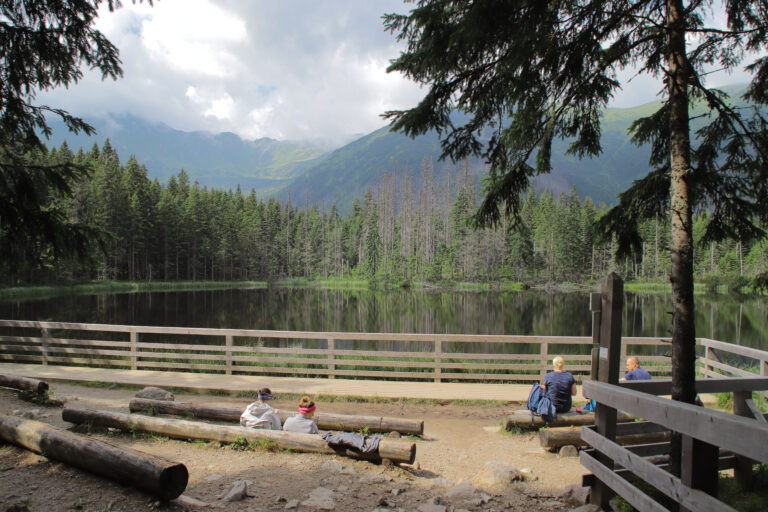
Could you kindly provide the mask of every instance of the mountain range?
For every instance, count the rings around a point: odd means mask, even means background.
[[[374,186],[382,172],[413,175],[415,186],[420,186],[423,161],[432,161],[438,174],[447,171],[455,175],[461,165],[438,162],[440,151],[439,137],[434,131],[413,139],[384,127],[336,148],[320,141],[280,141],[267,138],[244,140],[234,133],[184,132],[162,124],[154,124],[132,116],[111,116],[100,119],[85,119],[98,130],[95,136],[71,134],[61,123],[52,122],[53,133],[48,145],[58,146],[65,140],[73,151],[90,149],[94,143],[102,145],[107,138],[124,161],[132,154],[146,166],[150,176],[164,182],[184,168],[193,180],[210,187],[233,188],[240,185],[246,192],[253,188],[260,197],[275,196],[284,199],[289,196],[302,205],[307,196],[310,202],[336,203],[342,212],[347,211],[355,198],[362,198],[367,186]],[[597,203],[613,204],[618,193],[649,171],[648,148],[634,146],[626,133],[632,122],[657,110],[660,102],[653,102],[631,108],[607,109],[603,116],[602,141],[603,153],[597,157],[580,159],[565,154],[567,142],[555,141],[552,154],[552,174],[537,177],[535,184],[538,190],[547,188],[558,194],[575,186],[581,197],[590,197]],[[472,175],[479,180],[488,172],[481,161],[471,159],[468,163]],[[732,96],[742,91],[743,85],[725,88]]]

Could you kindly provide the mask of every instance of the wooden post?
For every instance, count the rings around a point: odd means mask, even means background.
[[[226,368],[225,375],[232,375],[232,371],[233,363],[232,359],[233,335],[225,335],[226,355]]]
[[[751,488],[752,482],[752,470],[754,462],[750,459],[736,454],[736,462],[734,468],[734,477],[738,485],[743,489],[747,489]],[[747,399],[751,397],[751,392],[742,391],[738,392],[733,392],[733,414],[746,417],[753,417],[752,413],[747,404]]]
[[[336,364],[335,366],[335,339],[329,337],[327,341],[328,345],[328,379],[335,379]]]
[[[681,482],[686,486],[693,489],[699,489],[716,498],[717,496],[719,447],[715,446],[687,435],[682,435],[682,453]],[[696,512],[686,507],[681,506],[680,512]]]
[[[137,345],[138,343],[139,333],[135,331],[130,331],[130,346],[131,370],[137,370],[137,366],[138,359],[137,355],[138,353],[138,349]]]
[[[600,338],[598,373],[598,380],[611,384],[618,384],[621,343],[623,292],[623,282],[616,273],[611,273],[604,279],[601,289],[601,303]],[[617,410],[597,402],[595,417],[595,423],[598,434],[612,441],[616,439]],[[590,502],[599,506],[604,510],[610,510],[609,502],[613,495],[611,489],[597,478],[590,494]],[[598,460],[608,468],[613,469],[614,465],[611,457],[598,452]]]
[[[548,371],[548,343],[542,341],[540,349],[540,356],[541,364],[540,375],[541,383],[543,383],[546,375]]]
[[[761,368],[761,375],[764,376],[768,376],[768,361],[764,360],[761,360],[760,364]]]
[[[49,342],[50,336],[48,328],[41,327],[41,336],[42,340],[41,344],[42,354],[42,365],[48,365],[48,357]]]
[[[708,364],[711,359],[710,357],[711,349],[709,345],[705,346],[705,353],[704,357],[705,361],[704,360],[705,366],[705,371],[712,371],[712,367]]]
[[[592,335],[593,347],[591,352],[592,360],[590,375],[591,380],[598,380],[600,336],[600,328],[602,301],[600,293],[590,293],[590,310],[592,313]]]
[[[442,364],[442,340],[435,339],[434,343],[435,351],[435,355],[434,357],[435,361],[434,378],[434,382],[438,383],[441,382]]]

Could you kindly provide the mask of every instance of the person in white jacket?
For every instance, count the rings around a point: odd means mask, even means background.
[[[267,403],[272,399],[272,394],[270,388],[264,388],[258,391],[257,401],[248,405],[240,418],[240,424],[245,427],[274,430],[281,430],[282,426],[279,411]]]

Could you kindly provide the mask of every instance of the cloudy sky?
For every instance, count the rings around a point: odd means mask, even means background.
[[[245,138],[269,137],[278,139],[339,138],[370,132],[386,124],[379,116],[383,111],[414,106],[424,92],[397,74],[386,74],[386,66],[401,50],[393,35],[383,31],[381,16],[386,12],[405,12],[412,6],[399,0],[250,1],[234,0],[156,0],[153,7],[124,0],[124,7],[111,13],[104,8],[97,26],[120,50],[125,76],[116,82],[102,82],[97,73],[87,73],[79,84],[41,94],[40,101],[68,109],[77,116],[96,117],[128,113],[181,130],[232,131]],[[631,106],[653,100],[658,87],[641,76],[628,82],[613,106]],[[723,83],[738,81],[723,76]]]

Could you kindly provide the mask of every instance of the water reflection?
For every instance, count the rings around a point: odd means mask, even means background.
[[[496,292],[469,292],[414,290],[330,290],[270,288],[269,289],[139,293],[60,297],[48,299],[0,303],[0,318],[118,324],[318,331],[544,335],[588,336],[592,333],[588,293]],[[765,297],[746,298],[718,295],[696,297],[696,335],[768,350],[768,305]],[[626,294],[623,319],[624,336],[669,336],[671,303],[668,295]]]

